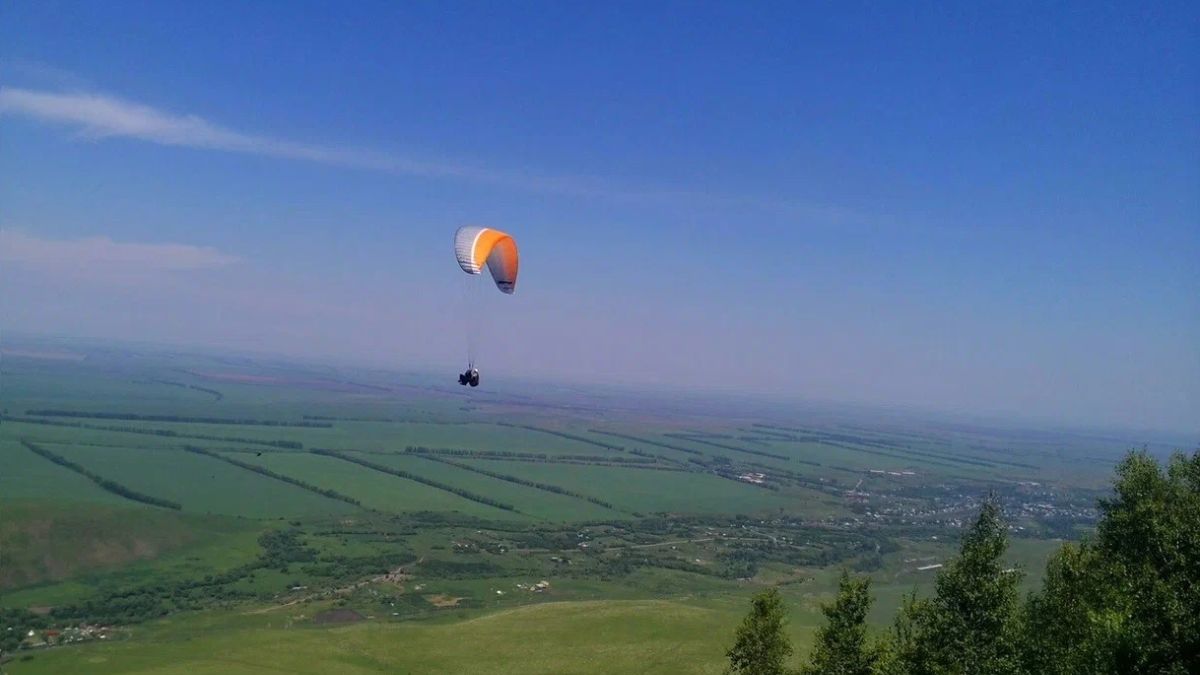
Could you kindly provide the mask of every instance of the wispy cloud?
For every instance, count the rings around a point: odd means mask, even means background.
[[[237,132],[212,123],[196,115],[180,115],[107,95],[88,93],[45,92],[5,86],[0,92],[0,115],[18,115],[73,127],[85,138],[100,139],[114,137],[132,138],[160,144],[269,156],[287,159],[310,161],[358,168],[430,175],[454,174],[458,169],[452,166],[409,161],[397,157],[360,150],[320,146]]]
[[[634,189],[597,178],[578,176],[560,176],[485,167],[465,163],[424,160],[365,149],[306,143],[235,131],[195,115],[174,113],[109,95],[93,93],[43,91],[7,86],[0,89],[0,115],[20,116],[71,127],[81,136],[88,139],[129,138],[165,145],[258,155],[401,175],[455,179],[528,191],[607,199],[626,203],[711,208],[752,209],[841,223],[854,217],[847,209],[750,196],[724,195],[698,190]]]
[[[160,244],[115,242],[104,236],[64,240],[41,238],[18,231],[6,229],[0,232],[0,263],[11,264],[25,268],[53,271],[144,272],[167,272],[219,268],[239,262],[239,258],[210,247],[171,243]]]
[[[320,163],[358,169],[433,177],[453,177],[488,183],[566,193],[597,193],[605,190],[597,182],[586,179],[539,176],[521,172],[508,172],[452,163],[417,160],[369,150],[304,143],[235,131],[190,114],[177,114],[104,94],[41,91],[5,86],[0,91],[0,115],[15,115],[73,127],[83,138],[98,139],[118,137],[131,138],[160,144],[249,154]]]

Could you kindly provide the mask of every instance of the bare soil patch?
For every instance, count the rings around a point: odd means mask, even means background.
[[[364,616],[355,610],[347,608],[337,608],[323,611],[315,615],[313,619],[314,623],[323,625],[352,623],[364,620]]]
[[[438,608],[445,608],[456,607],[465,598],[459,597],[455,597],[439,594],[434,595],[428,595],[422,596],[426,601]]]

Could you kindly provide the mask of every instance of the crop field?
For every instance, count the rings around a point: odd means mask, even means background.
[[[605,466],[580,467],[565,465],[514,463],[504,468],[506,472],[525,479],[560,486],[573,491],[604,498],[625,510],[646,513],[677,512],[683,513],[752,512],[782,508],[790,502],[786,497],[748,484],[697,473],[661,471]],[[479,460],[467,460],[467,465],[490,470],[494,463]]]
[[[68,459],[141,492],[178,502],[189,512],[231,515],[255,518],[290,517],[344,512],[350,510],[350,506],[206,457],[178,450],[152,450],[83,446],[55,445],[48,446]]]
[[[504,511],[473,502],[448,492],[421,483],[369,469],[330,457],[303,453],[276,453],[268,452],[259,456],[239,454],[239,459],[264,466],[279,473],[338,491],[360,501],[364,507],[394,512],[411,511],[441,511],[458,512],[481,517],[501,518],[507,515]]]
[[[0,461],[3,467],[0,471],[0,500],[7,501],[46,499],[107,504],[122,503],[123,499],[98,487],[84,477],[49,462],[32,461],[35,457],[13,437],[0,438]]]
[[[535,489],[464,469],[457,466],[409,455],[381,454],[364,455],[366,460],[431,478],[435,480],[459,486],[474,493],[491,495],[500,501],[511,504],[521,513],[538,519],[561,521],[585,521],[619,517],[623,513],[574,497]],[[523,462],[485,462],[480,465],[486,470],[503,474],[516,474]],[[571,465],[577,472],[585,472],[593,467]]]
[[[1133,441],[1109,436],[1025,431],[824,410],[763,413],[706,403],[691,413],[642,395],[627,401],[611,391],[596,396],[536,387],[468,392],[430,376],[298,365],[253,358],[69,343],[45,351],[55,358],[5,357],[0,426],[0,609],[61,627],[110,625],[109,641],[92,637],[62,648],[34,638],[2,667],[5,673],[76,672],[439,672],[721,672],[724,642],[755,589],[777,584],[791,604],[791,631],[802,650],[843,567],[872,576],[878,601],[871,615],[879,628],[909,591],[927,589],[985,494],[997,495],[1013,527],[1011,558],[1032,589],[1051,550],[1089,527],[1112,464]],[[353,610],[349,624],[327,624],[316,618],[327,609]],[[1158,438],[1151,450],[1172,447]]]
[[[314,436],[314,444],[320,438],[330,439],[324,447],[377,450],[401,450],[408,446],[422,446],[434,448],[482,448],[502,452],[552,452],[562,454],[595,455],[613,451],[572,439],[527,429],[491,424],[465,423],[414,423],[340,422],[333,430]]]

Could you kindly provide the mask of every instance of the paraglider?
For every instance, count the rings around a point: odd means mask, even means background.
[[[455,233],[455,256],[462,270],[471,276],[479,276],[486,265],[498,289],[505,294],[513,295],[518,273],[518,252],[515,240],[507,233],[491,228],[475,226],[462,226]],[[474,349],[470,340],[473,329],[468,318],[468,368],[458,377],[459,385],[477,387],[480,380],[479,371],[475,366]]]

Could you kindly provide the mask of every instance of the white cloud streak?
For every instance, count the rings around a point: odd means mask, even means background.
[[[148,106],[101,94],[51,92],[5,87],[0,90],[0,115],[15,115],[76,127],[84,138],[99,139],[118,137],[131,138],[166,145],[242,153],[368,169],[428,175],[456,174],[457,169],[453,166],[408,161],[396,157],[364,151],[293,142],[238,132],[211,123],[198,116],[173,114]]]
[[[459,163],[418,160],[369,150],[305,143],[240,132],[215,124],[195,115],[173,113],[108,95],[93,93],[41,91],[7,86],[0,89],[0,116],[18,116],[73,127],[82,137],[91,139],[130,138],[164,145],[257,155],[402,175],[435,178],[449,178],[528,191],[607,199],[626,203],[711,208],[754,209],[836,223],[856,219],[850,211],[834,207],[806,205],[785,200],[719,194],[690,190],[630,189],[598,179],[578,176],[553,176],[521,171],[500,170]]]
[[[46,271],[68,270],[77,272],[96,271],[170,272],[218,268],[237,263],[240,259],[211,247],[172,243],[158,244],[114,242],[111,238],[101,236],[67,240],[44,239],[14,230],[2,230],[0,234],[0,263],[11,264],[24,268]]]

